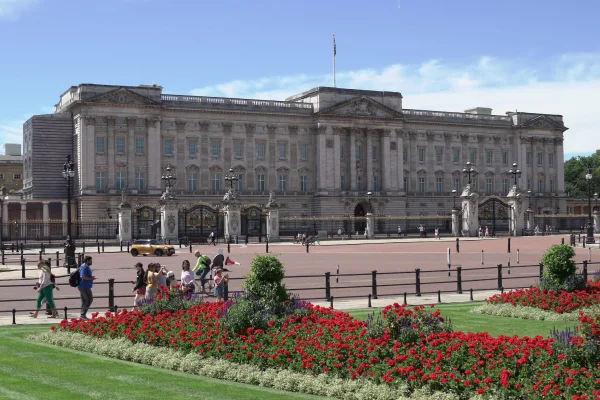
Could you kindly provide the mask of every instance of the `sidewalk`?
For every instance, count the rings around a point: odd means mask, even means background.
[[[470,295],[469,291],[464,291],[463,294],[449,293],[441,293],[442,303],[438,303],[437,294],[423,294],[420,298],[413,295],[407,296],[407,304],[412,306],[419,305],[428,305],[432,304],[435,306],[439,304],[464,303],[470,302]],[[48,319],[44,313],[46,309],[42,309],[37,319],[30,318],[28,313],[16,313],[16,325],[58,324],[64,316],[64,311],[59,311],[60,319]],[[334,309],[337,310],[347,311],[368,308],[368,300],[366,297],[359,299],[344,299],[336,300],[334,297]],[[395,297],[383,297],[371,300],[373,310],[379,309],[394,303],[402,304],[404,300],[403,296],[397,296]],[[477,291],[473,292],[473,301],[483,301],[490,296],[501,293],[499,291]],[[0,326],[12,326],[12,313],[2,313],[0,316]],[[320,301],[311,301],[312,304],[324,307],[330,307],[330,302]],[[68,312],[68,318],[79,318],[79,312]],[[102,314],[106,311],[95,310]]]

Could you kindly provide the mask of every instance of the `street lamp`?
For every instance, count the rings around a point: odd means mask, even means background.
[[[595,243],[593,232],[593,225],[591,207],[591,199],[592,195],[591,192],[592,170],[591,166],[588,166],[587,173],[585,177],[588,182],[588,218],[589,218],[587,230],[587,236],[586,243],[591,244]]]
[[[456,204],[457,190],[455,189],[452,190],[453,198],[453,210],[456,210]]]
[[[532,191],[530,190],[528,190],[528,202],[529,202],[528,206],[528,210],[526,211],[531,212],[532,212],[531,205],[531,199]]]
[[[233,191],[233,184],[239,180],[239,178],[234,172],[233,168],[230,168],[229,171],[228,175],[227,173],[224,179],[225,181],[229,182],[230,187],[230,191]]]
[[[70,155],[66,155],[66,162],[63,166],[62,174],[67,183],[67,235],[65,249],[65,254],[67,267],[76,266],[75,257],[75,245],[72,239],[72,226],[71,203],[71,181],[75,175],[74,164]]]
[[[171,189],[174,185],[177,179],[175,175],[172,174],[172,169],[170,165],[169,164],[166,168],[166,172],[162,175],[161,179],[164,183],[165,181],[166,194],[168,194],[170,198],[171,196],[170,195]]]
[[[471,185],[471,175],[475,173],[475,171],[470,161],[466,163],[466,167],[463,170],[463,174],[468,177],[468,184]]]
[[[512,166],[513,168],[509,170],[508,174],[511,175],[513,175],[514,179],[514,185],[516,188],[517,184],[517,179],[521,177],[522,172],[517,168],[518,166],[516,162],[514,162]]]
[[[370,190],[368,193],[367,191],[367,197],[369,206],[367,207],[369,208],[368,212],[371,213],[372,213],[372,208],[371,199],[373,194]]]

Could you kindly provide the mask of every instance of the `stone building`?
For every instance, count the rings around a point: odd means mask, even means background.
[[[167,166],[171,166],[177,178],[175,189],[181,203],[220,203],[228,187],[224,179],[231,167],[239,179],[234,185],[243,204],[265,205],[270,191],[275,191],[282,217],[364,215],[367,205],[366,191],[372,191],[370,207],[376,215],[449,215],[453,206],[453,188],[459,193],[466,182],[462,170],[468,160],[474,165],[473,186],[481,196],[507,196],[513,178],[507,174],[515,161],[522,172],[518,185],[524,190],[531,189],[543,211],[567,210],[564,189],[563,133],[566,129],[561,115],[520,112],[493,115],[491,109],[479,107],[460,112],[403,109],[401,93],[318,87],[280,101],[163,94],[162,87],[154,85],[126,86],[80,84],[63,92],[51,116],[35,116],[24,126],[26,192],[35,198],[64,196],[64,183],[59,174],[65,155],[72,150],[77,165],[76,194],[79,219],[100,219],[119,206],[121,189],[127,188],[132,205],[154,207],[164,187],[161,176]],[[36,162],[43,166],[48,159],[53,166],[36,170]],[[59,147],[51,151],[45,142],[50,140]],[[47,128],[50,120],[56,129]]]
[[[21,144],[4,144],[4,154],[0,156],[0,187],[4,187],[6,193],[20,193],[23,188],[23,157],[21,153]]]

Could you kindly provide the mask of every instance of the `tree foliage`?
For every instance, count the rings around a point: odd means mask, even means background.
[[[565,191],[573,198],[580,198],[584,199],[588,197],[588,183],[585,177],[587,173],[587,167],[591,165],[592,171],[591,193],[600,192],[600,149],[593,154],[589,156],[578,156],[566,161],[564,165],[564,171]]]

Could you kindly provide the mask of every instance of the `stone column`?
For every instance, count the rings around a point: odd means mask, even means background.
[[[397,150],[397,175],[398,177],[397,182],[398,192],[404,192],[404,163],[403,159],[404,149],[404,141],[405,133],[401,130],[397,130],[397,142],[396,146]]]
[[[135,164],[135,130],[136,118],[127,118],[127,130],[128,128],[127,139],[127,187],[131,189],[136,189],[135,180],[135,171],[136,173]]]
[[[178,208],[176,202],[172,200],[166,200],[161,206],[161,229],[162,239],[167,241],[169,240],[174,241],[178,241]]]
[[[132,240],[132,210],[130,204],[122,204],[119,208],[118,218],[119,226],[119,235],[118,239],[124,243],[131,242]]]
[[[318,182],[317,189],[319,192],[326,191],[327,187],[327,159],[326,150],[327,152],[326,143],[327,128],[324,124],[319,124],[318,129],[317,137],[318,155],[317,165],[318,177]]]
[[[391,181],[390,152],[390,129],[384,129],[381,142],[382,154],[382,159],[381,170],[383,174],[382,181],[382,186],[381,191],[388,192],[391,188]]]
[[[8,202],[5,200],[3,200],[2,205],[2,234],[7,236],[8,232],[9,219],[8,210]]]
[[[374,215],[370,212],[366,214],[366,226],[367,236],[369,239],[374,237],[375,229],[375,224]]]
[[[465,236],[477,237],[478,221],[478,194],[471,189],[470,185],[467,185],[464,189],[461,195],[462,203],[462,230]]]
[[[61,202],[62,206],[62,211],[63,231],[63,236],[66,236],[67,232],[68,216],[68,211],[67,204],[66,200]]]
[[[337,127],[333,127],[334,152],[333,159],[334,157],[334,191],[338,191],[342,190],[341,187],[341,168],[340,153],[341,149],[340,136],[342,128]]]
[[[269,242],[276,242],[280,240],[279,233],[279,222],[278,209],[277,205],[272,204],[268,207],[267,222],[267,234]]]
[[[26,202],[22,202],[20,203],[21,207],[20,224],[21,233],[21,237],[25,237],[27,230],[26,230],[27,214],[26,216],[27,208],[27,204]]]
[[[512,236],[521,236],[525,225],[525,209],[524,204],[523,197],[516,185],[513,185],[507,196],[510,209],[510,217],[509,234]]]
[[[76,159],[81,169],[79,170],[82,177],[81,189],[89,188],[95,188],[95,157],[96,153],[95,142],[95,117],[85,117],[85,127],[82,131],[82,135],[80,139],[82,142],[82,148],[85,152],[77,156]]]
[[[358,130],[355,128],[351,128],[350,141],[349,146],[350,144],[350,187],[352,191],[357,191],[356,182],[357,177],[356,164],[356,135]]]
[[[556,171],[557,183],[557,187],[555,191],[558,193],[564,193],[565,188],[564,181],[564,155],[563,138],[561,137],[555,139],[555,146],[556,150],[555,155]]]
[[[225,239],[231,236],[232,243],[237,235],[238,239],[241,234],[241,208],[239,202],[235,201],[231,201],[225,205],[223,209],[225,214]]]
[[[107,188],[111,188],[111,189],[115,187],[115,155],[116,151],[114,129],[115,121],[115,117],[106,117],[107,125],[107,152],[108,156],[107,175]],[[129,152],[134,151],[134,149],[125,148]]]
[[[254,161],[256,157],[255,148],[255,143],[254,138],[256,126],[255,124],[245,124],[246,134],[245,148],[246,150],[245,158],[246,166],[246,182],[242,183],[245,185],[245,190],[254,190],[257,184],[255,174],[255,170]],[[298,129],[296,126],[296,131]]]
[[[367,142],[366,146],[367,148],[365,153],[367,158],[366,163],[366,190],[369,191],[374,190],[373,187],[374,182],[373,175],[373,154],[372,147],[373,149],[372,137],[374,133],[371,129],[366,131]]]
[[[48,201],[44,201],[42,202],[43,210],[43,234],[44,238],[48,238],[49,236],[49,203]]]
[[[148,182],[149,194],[160,194],[161,186],[161,166],[160,159],[161,161],[160,150],[160,118],[157,117],[147,118],[148,134],[146,153],[148,164]]]
[[[460,237],[460,223],[459,214],[460,210],[456,209],[452,209],[452,233],[454,237]]]

